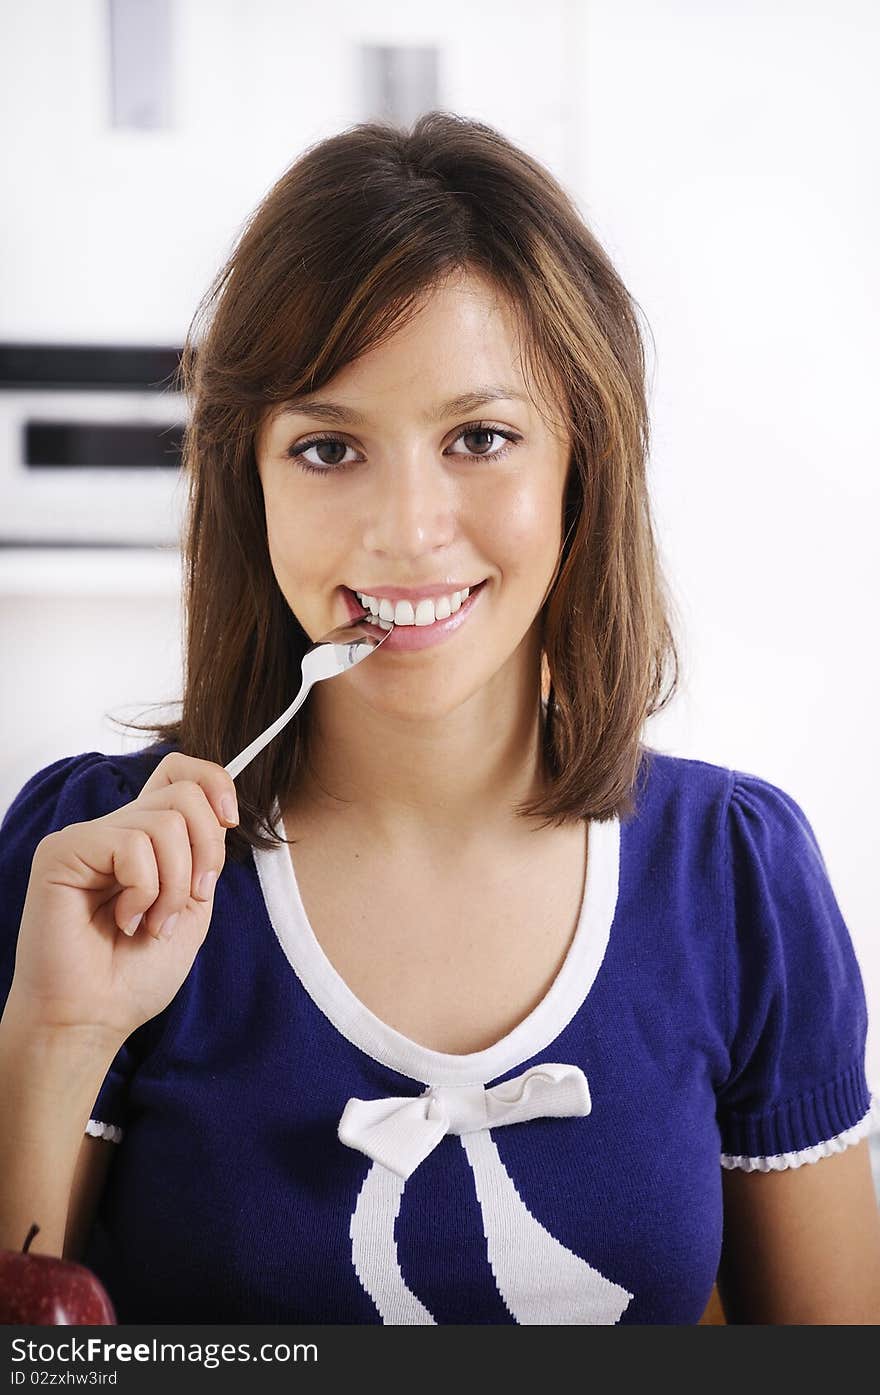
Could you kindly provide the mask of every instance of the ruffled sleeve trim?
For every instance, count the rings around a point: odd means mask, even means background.
[[[726,1169],[740,1169],[746,1171],[779,1171],[813,1163],[825,1157],[841,1152],[880,1128],[880,1094],[871,1094],[869,1107],[862,1117],[851,1127],[812,1146],[793,1151],[757,1156],[721,1154],[721,1166]]]
[[[123,1131],[120,1126],[89,1118],[85,1131],[87,1135],[104,1138],[110,1141],[118,1143],[122,1141]]]

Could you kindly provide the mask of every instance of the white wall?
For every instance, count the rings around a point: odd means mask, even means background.
[[[108,720],[146,722],[175,716],[181,688],[181,646],[180,563],[178,554],[104,551],[21,551],[0,549],[0,655],[3,677],[0,687],[0,729],[4,734],[0,756],[0,819],[28,777],[57,758],[91,750],[117,752],[137,749],[149,741],[149,734],[125,733]]]
[[[170,130],[116,129],[110,126],[110,47],[106,0],[31,0],[27,5],[4,6],[0,67],[0,157],[4,207],[0,267],[0,334],[6,337],[157,343],[181,343],[192,312],[254,206],[304,147],[361,118],[359,44],[393,43],[439,44],[445,105],[485,116],[562,168],[573,158],[570,83],[519,83],[514,76],[533,64],[540,73],[558,73],[569,56],[567,0],[542,0],[539,25],[527,0],[446,0],[442,8],[400,0],[332,0],[317,7],[277,0],[179,0],[172,4],[173,68]]]
[[[653,741],[665,749],[754,772],[790,791],[811,819],[860,959],[869,999],[868,1072],[880,1083],[880,927],[874,878],[880,847],[873,797],[880,778],[875,696],[880,685],[875,616],[880,587],[876,534],[880,500],[876,417],[880,220],[875,154],[880,108],[880,7],[868,0],[769,0],[594,0],[576,7],[582,36],[580,204],[644,310],[656,338],[652,483],[664,549],[686,624],[687,684],[679,700],[653,724]]]
[[[564,5],[394,6],[326,4],[318,13],[285,4],[181,3],[180,127],[171,137],[107,134],[104,127],[98,5],[43,1],[9,10],[0,88],[7,204],[0,269],[0,335],[44,331],[39,314],[72,332],[83,312],[82,279],[103,297],[90,313],[105,335],[179,338],[198,297],[251,206],[304,143],[357,117],[344,68],[333,65],[343,37],[435,36],[448,45],[448,106],[495,123],[552,166],[572,191],[646,313],[656,340],[652,479],[661,543],[685,623],[685,687],[670,711],[653,722],[648,739],[665,749],[757,773],[792,792],[814,825],[862,965],[870,1005],[869,1073],[880,1083],[880,949],[873,873],[879,850],[871,797],[880,769],[875,728],[878,468],[874,413],[880,224],[875,171],[880,9],[868,1],[600,0]],[[39,765],[75,749],[130,749],[101,719],[108,707],[165,700],[175,680],[176,608],[172,592],[78,600],[65,590],[53,599],[23,584],[0,600],[4,731],[17,733],[0,756],[0,806]],[[47,178],[54,186],[38,236],[20,233]],[[92,180],[85,216],[69,168]],[[122,220],[116,242],[101,233],[110,218]]]

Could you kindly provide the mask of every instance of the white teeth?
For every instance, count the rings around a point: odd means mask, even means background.
[[[374,597],[361,593],[355,592],[360,602],[376,616],[384,628],[390,628],[391,624],[407,626],[425,626],[446,618],[457,611],[472,589],[467,587],[462,590],[435,599],[425,598],[417,601],[414,607],[410,601],[402,600],[395,603],[387,599]]]
[[[434,602],[429,599],[424,599],[416,604],[414,611],[414,624],[417,626],[423,626],[430,625],[436,619]]]

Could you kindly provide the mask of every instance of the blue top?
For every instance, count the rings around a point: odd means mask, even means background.
[[[223,867],[209,933],[184,984],[164,1011],[128,1037],[102,1085],[88,1130],[118,1142],[84,1261],[104,1281],[121,1322],[529,1324],[695,1324],[705,1309],[717,1272],[722,1236],[722,1168],[777,1169],[812,1163],[864,1137],[878,1115],[865,1075],[866,1001],[858,963],[811,826],[793,797],[754,775],[650,750],[634,817],[590,823],[586,880],[577,930],[557,978],[541,1003],[507,1037],[467,1056],[430,1051],[382,1023],[353,995],[324,954],[307,921],[287,845]],[[168,744],[114,757],[91,752],[55,761],[26,782],[0,826],[0,1002],[6,1002],[32,854],[46,832],[105,814],[134,799]]]

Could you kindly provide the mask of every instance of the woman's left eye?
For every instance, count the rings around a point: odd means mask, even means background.
[[[321,434],[301,443],[296,443],[288,448],[286,455],[295,461],[304,470],[321,474],[338,473],[349,468],[356,462],[339,459],[332,463],[310,461],[305,458],[307,452],[322,446],[340,447],[353,450],[343,438],[332,434]],[[522,439],[518,434],[483,423],[476,423],[463,428],[456,437],[456,441],[473,436],[494,437],[506,440],[507,444],[492,451],[451,452],[463,458],[474,460],[498,460],[506,455]]]
[[[467,457],[473,459],[497,459],[506,454],[520,438],[513,433],[486,425],[475,425],[464,428],[455,439],[460,440],[467,436],[485,436],[501,438],[507,440],[507,445],[492,451],[464,452]]]

